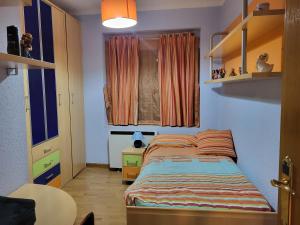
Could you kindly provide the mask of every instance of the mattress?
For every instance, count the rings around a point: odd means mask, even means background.
[[[171,208],[180,208],[210,210],[220,210],[267,211],[271,211],[271,207],[265,198],[258,190],[244,175],[232,159],[224,156],[217,156],[199,155],[197,148],[189,147],[178,148],[174,147],[161,146],[147,152],[141,172],[139,176],[133,184],[126,190],[125,194],[126,204],[129,206],[152,207]]]

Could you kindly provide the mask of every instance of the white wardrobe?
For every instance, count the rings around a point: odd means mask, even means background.
[[[35,76],[36,71],[32,71],[28,70],[28,74],[24,78],[26,106],[27,130],[27,134],[29,154],[29,170],[30,180],[35,183],[52,185],[60,188],[86,167],[85,150],[84,125],[83,98],[83,80],[82,59],[81,34],[80,23],[74,18],[47,0],[33,0],[31,5],[24,8],[25,25],[30,24],[24,27],[33,33],[37,32],[35,39],[44,40],[47,34],[49,40],[41,42],[41,58],[46,61],[45,52],[49,52],[53,55],[55,66],[55,71],[51,73],[55,81],[46,83],[48,71],[41,71],[42,77],[41,84],[32,82],[38,80]],[[46,127],[57,123],[57,132],[48,138],[50,132],[46,132],[46,138],[40,140],[38,130],[39,126],[42,122],[37,121],[38,117],[43,117],[37,108],[39,99],[37,95],[33,95],[35,89],[39,89],[38,85],[47,90],[42,92],[45,96],[43,96],[45,111],[44,115]],[[37,23],[38,23],[40,28],[38,33],[32,25]],[[49,19],[45,22],[43,22],[47,13]],[[48,27],[42,28],[47,21]],[[53,91],[47,96],[48,89]],[[45,15],[41,15],[44,9]]]

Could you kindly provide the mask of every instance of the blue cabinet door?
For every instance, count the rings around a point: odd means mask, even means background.
[[[31,54],[32,58],[39,60],[41,59],[40,46],[40,34],[39,25],[38,8],[38,4],[37,0],[33,0],[32,2],[32,6],[25,6],[24,9],[25,26],[25,30],[27,33],[31,33],[33,37],[32,46],[32,50]]]
[[[56,89],[55,70],[28,70],[29,82],[29,87],[31,111],[32,142],[33,146],[58,135],[58,121],[57,108]],[[33,35],[33,46],[32,57],[36,59],[42,60],[54,63],[53,35],[52,18],[52,11],[50,6],[40,0],[33,0],[32,6],[24,6],[25,22],[25,30]]]
[[[45,125],[45,118],[43,90],[43,84],[42,71],[40,70],[29,70],[28,73],[29,84],[30,104],[31,120],[32,140],[32,144],[35,145],[42,142],[46,140]]]
[[[48,138],[52,138],[58,135],[58,123],[57,110],[56,87],[55,70],[50,70],[46,69],[48,70],[44,70],[44,75],[46,103],[47,127]],[[42,1],[40,2],[41,24],[42,41],[43,51],[43,60],[49,62],[54,63],[53,27],[52,24],[52,10],[50,6]]]
[[[54,70],[46,69],[48,70],[44,70],[45,94],[46,98],[46,105],[47,125],[47,129],[48,137],[49,139],[54,137],[58,135],[58,124],[57,107],[56,90],[56,86],[55,71]]]
[[[50,6],[42,1],[40,1],[40,5],[41,23],[42,43],[43,55],[43,60],[49,62],[54,63],[54,59],[53,36],[52,15],[52,11],[51,6]]]

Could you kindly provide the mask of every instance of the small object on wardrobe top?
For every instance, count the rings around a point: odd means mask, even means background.
[[[260,55],[257,61],[256,66],[257,72],[272,72],[273,68],[274,68],[274,64],[271,64],[267,63],[268,59],[269,59],[269,55],[266,53],[264,53]]]

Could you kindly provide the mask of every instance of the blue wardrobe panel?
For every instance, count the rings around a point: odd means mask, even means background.
[[[42,1],[40,2],[41,22],[42,36],[43,56],[43,60],[49,62],[54,63],[53,36],[52,17],[52,13],[51,6],[48,5]]]
[[[28,72],[29,82],[30,104],[31,119],[32,137],[32,144],[35,145],[39,143],[44,141],[46,139],[45,130],[44,104],[43,101],[43,85],[42,74],[41,70],[29,70]]]
[[[55,70],[51,70],[47,69],[48,70],[44,70],[45,93],[46,97],[46,110],[47,120],[48,138],[52,138],[58,135],[58,122],[57,109],[56,88]]]
[[[25,31],[32,34],[33,38],[33,40],[32,45],[33,49],[31,53],[32,58],[40,60],[41,59],[40,48],[40,39],[39,32],[38,13],[37,0],[33,0],[32,2],[32,6],[26,6],[24,7],[25,27]]]

